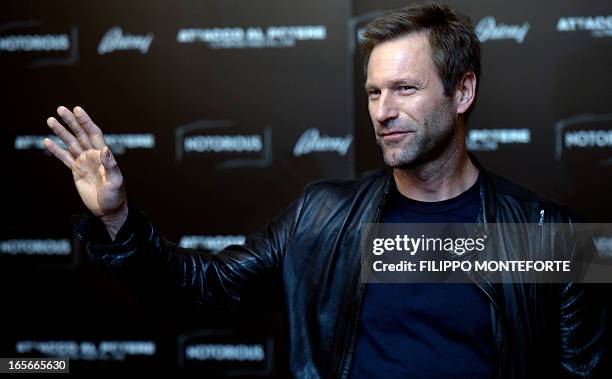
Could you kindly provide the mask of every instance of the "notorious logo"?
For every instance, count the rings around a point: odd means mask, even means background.
[[[597,162],[601,165],[608,165],[612,164],[612,114],[586,114],[579,115],[556,122],[554,126],[556,135],[555,152],[555,158],[558,160],[570,156],[581,161],[593,162]]]
[[[72,248],[68,239],[12,239],[10,240],[4,240],[0,241],[0,254],[13,255],[45,255],[49,256],[64,255],[70,255]]]
[[[218,169],[224,169],[244,167],[269,167],[272,161],[271,128],[265,128],[259,133],[254,134],[248,133],[237,133],[233,121],[227,120],[214,121],[210,120],[202,120],[176,127],[175,133],[176,139],[175,143],[176,147],[175,158],[178,163],[182,161],[187,154],[206,154],[211,161],[222,156],[222,161],[216,164]]]
[[[36,20],[27,21],[17,21],[0,24],[0,54],[5,65],[14,60],[22,67],[24,59],[29,62],[27,68],[34,68],[57,65],[74,65],[79,61],[78,44],[78,26],[71,26],[69,30],[53,31],[43,28],[41,22]]]
[[[17,266],[55,268],[59,267],[66,268],[73,268],[78,263],[79,255],[72,245],[69,239],[62,239],[42,238],[20,238],[0,240],[0,264],[6,265]]]
[[[271,373],[274,351],[274,342],[273,338],[254,329],[249,331],[239,333],[224,329],[198,330],[178,336],[178,367],[184,369],[197,369],[209,372],[214,372],[223,376],[267,376]]]
[[[611,208],[608,199],[612,189],[612,182],[609,178],[612,167],[612,113],[606,114],[582,114],[558,121],[554,124],[555,134],[555,157],[563,171],[564,185],[558,190],[567,192],[567,198],[571,199],[572,207],[586,216],[591,220],[609,221]]]

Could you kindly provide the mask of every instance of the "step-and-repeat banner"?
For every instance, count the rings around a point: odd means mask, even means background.
[[[260,229],[301,193],[306,183],[323,178],[350,178],[382,164],[367,111],[360,47],[364,25],[385,10],[408,4],[400,1],[197,1],[135,1],[8,1],[0,6],[1,147],[4,221],[0,234],[0,275],[3,303],[0,330],[0,357],[68,357],[72,372],[98,372],[108,370],[182,370],[196,374],[286,376],[287,344],[282,306],[251,310],[245,315],[187,308],[160,288],[151,300],[132,293],[114,277],[89,263],[71,235],[71,216],[85,211],[74,187],[70,171],[41,147],[43,138],[52,136],[44,121],[60,106],[82,106],[102,129],[125,177],[128,192],[149,215],[164,236],[184,247],[213,250],[244,241],[246,234]],[[612,7],[607,1],[572,2],[448,1],[449,5],[470,16],[481,41],[483,70],[476,108],[469,122],[467,144],[487,168],[567,205],[591,221],[610,222],[612,183]],[[600,236],[596,242],[601,253],[612,254],[612,236]]]

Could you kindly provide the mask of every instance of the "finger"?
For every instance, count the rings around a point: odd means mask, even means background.
[[[74,108],[74,114],[77,120],[81,127],[85,130],[89,137],[89,139],[94,147],[101,150],[107,145],[103,137],[103,134],[101,130],[91,119],[84,109],[78,106]]]
[[[71,154],[67,150],[63,149],[50,139],[46,137],[43,141],[43,146],[52,154],[57,158],[63,162],[68,168],[72,169],[73,163],[74,165],[74,160]]]
[[[70,110],[63,106],[57,108],[57,113],[61,116],[63,120],[69,127],[75,135],[77,140],[81,146],[83,150],[87,150],[93,148],[88,135],[78,122],[74,114]]]
[[[80,145],[74,136],[66,130],[62,124],[53,117],[47,118],[47,124],[56,135],[63,141],[67,148],[74,158],[78,157],[83,151]]]
[[[121,184],[122,180],[122,176],[120,172],[119,168],[114,156],[111,152],[109,147],[105,146],[100,153],[101,154],[100,158],[103,165],[106,171],[107,175],[107,180],[113,184],[117,185]]]

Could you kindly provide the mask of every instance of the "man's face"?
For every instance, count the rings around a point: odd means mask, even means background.
[[[366,88],[368,93],[369,111],[375,131],[377,142],[381,147],[385,163],[392,167],[408,167],[431,160],[447,146],[453,133],[456,112],[451,99],[444,96],[443,85],[433,62],[427,37],[424,33],[413,33],[404,37],[379,44],[372,51],[368,62]]]

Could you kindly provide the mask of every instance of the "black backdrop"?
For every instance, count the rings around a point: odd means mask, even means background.
[[[138,370],[192,368],[198,373],[284,375],[287,356],[282,313],[258,308],[235,315],[184,308],[170,293],[149,300],[130,292],[115,278],[90,265],[70,234],[70,216],[84,211],[68,170],[42,149],[41,140],[50,134],[44,122],[59,105],[82,105],[103,129],[123,171],[129,193],[148,214],[166,237],[186,247],[218,249],[260,228],[296,197],[309,181],[332,177],[350,178],[382,164],[367,112],[359,47],[361,27],[383,10],[406,5],[400,1],[180,1],[137,1],[4,1],[0,8],[0,83],[2,90],[3,227],[0,233],[0,257],[3,303],[0,356],[70,356],[72,372],[95,372],[117,368]],[[476,108],[469,122],[468,146],[489,169],[567,205],[591,221],[609,222],[612,162],[612,6],[607,1],[540,1],[536,3],[524,1],[450,1],[446,3],[471,16],[481,39],[483,71]],[[611,253],[612,236],[601,236],[603,253]]]

